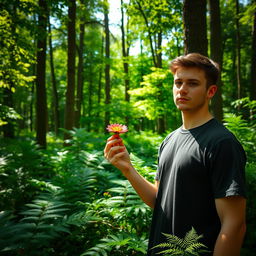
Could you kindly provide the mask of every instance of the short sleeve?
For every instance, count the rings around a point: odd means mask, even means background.
[[[246,156],[244,150],[241,145],[237,140],[232,138],[228,138],[219,142],[215,144],[215,147],[212,153],[210,163],[211,161],[210,174],[213,193],[215,198],[217,198],[240,195],[246,197],[245,188],[245,172]]]

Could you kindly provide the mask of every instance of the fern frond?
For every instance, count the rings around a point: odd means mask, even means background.
[[[192,229],[188,232],[186,234],[184,238],[184,244],[185,248],[189,247],[191,247],[189,246],[194,244],[203,237],[202,235],[198,235],[195,229],[192,226]]]
[[[158,254],[171,255],[175,255],[200,256],[202,252],[203,253],[210,252],[206,250],[208,248],[203,244],[197,241],[202,238],[202,235],[198,235],[193,227],[189,232],[187,232],[184,238],[180,238],[174,235],[170,234],[162,233],[166,238],[167,242],[161,243],[151,248],[152,250],[157,249],[166,249],[156,253]]]
[[[166,238],[170,246],[174,246],[172,247],[170,248],[184,248],[184,240],[176,236],[169,234],[163,233],[163,234]]]
[[[101,256],[106,255],[103,253],[117,252],[122,248],[126,248],[127,255],[129,255],[129,249],[133,251],[140,251],[146,254],[146,250],[147,242],[143,237],[141,238],[125,233],[120,233],[116,235],[111,234],[105,238],[101,239],[99,243],[81,255],[81,256],[88,255],[97,255]],[[146,248],[139,248],[139,244],[141,247],[141,243],[146,246],[144,247]]]
[[[207,246],[203,245],[205,244],[199,243],[194,243],[192,244],[188,247],[186,248],[185,252],[186,252],[192,255],[199,256],[201,255],[199,254],[210,252],[207,250]]]
[[[169,255],[171,256],[176,255],[183,256],[184,254],[185,253],[181,250],[175,249],[169,249],[162,251],[155,254],[160,254]]]
[[[166,248],[171,247],[169,248],[175,247],[174,244],[172,244],[165,242],[166,243],[161,243],[153,247],[152,249],[159,248]]]

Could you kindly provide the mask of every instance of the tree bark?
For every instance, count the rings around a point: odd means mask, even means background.
[[[84,63],[83,61],[84,41],[85,25],[85,21],[83,15],[82,15],[80,19],[80,27],[79,25],[80,31],[79,42],[78,59],[78,63],[77,82],[77,90],[76,99],[75,118],[75,127],[80,127],[81,110],[82,106],[83,96],[83,90],[84,78],[83,67]],[[84,2],[85,1],[81,0],[81,4],[84,4]]]
[[[88,83],[89,81],[88,88],[88,110],[87,108],[88,116],[88,120],[89,120],[87,124],[87,130],[90,131],[91,129],[91,120],[92,116],[93,100],[92,101],[93,93],[93,77],[92,66],[90,66],[89,75],[89,79]]]
[[[55,72],[54,65],[53,51],[52,42],[51,27],[50,20],[48,17],[48,30],[49,34],[48,38],[49,44],[50,65],[51,75],[52,88],[53,96],[53,104],[54,122],[54,130],[56,135],[58,135],[60,126],[59,104],[59,103],[57,87]]]
[[[222,39],[221,26],[220,11],[219,0],[209,0],[210,14],[210,56],[212,60],[216,61],[219,65],[221,71],[222,67],[223,54]],[[212,108],[213,114],[215,118],[222,122],[223,118],[223,112],[222,89],[222,85],[221,76],[220,76],[217,83],[218,87],[218,88],[217,92],[212,100]]]
[[[47,147],[46,137],[47,127],[47,103],[46,84],[45,80],[46,64],[46,58],[47,26],[47,2],[43,0],[39,0],[39,4],[40,12],[38,18],[38,27],[39,33],[37,43],[37,56],[36,75],[37,73],[36,82],[36,140],[39,145],[43,148]]]
[[[236,53],[237,51],[236,55],[237,57],[236,62],[237,80],[237,97],[239,100],[242,96],[241,83],[241,52],[240,33],[239,15],[239,0],[236,0],[236,24]]]
[[[97,109],[96,120],[99,121],[100,121],[101,117],[100,118],[101,111],[101,107],[100,109],[101,104],[102,94],[102,82],[103,68],[103,64],[101,63],[99,64],[98,75],[98,80],[97,97]],[[101,54],[100,56],[102,60],[104,57],[104,36],[102,36],[101,47]],[[101,129],[101,127],[99,126],[96,127],[97,131],[100,131]]]
[[[252,39],[252,45],[251,50],[252,54],[251,61],[251,80],[250,95],[250,99],[252,100],[256,100],[256,9],[254,12],[253,22]],[[254,0],[254,3],[256,3],[256,0]]]
[[[157,59],[157,66],[158,68],[162,68],[162,32],[159,32],[157,35],[157,51],[156,55]],[[165,127],[165,120],[163,112],[158,118],[157,123],[157,129],[159,134],[160,134],[164,133],[166,128]],[[161,82],[158,86],[159,88],[159,93],[158,98],[159,102],[162,102],[163,100],[163,95],[162,88],[163,86]]]
[[[128,56],[129,58],[129,47],[126,40],[125,26],[124,21],[124,15],[123,4],[123,0],[121,0],[121,23],[122,41],[122,50],[123,62],[124,74],[125,96],[125,100],[128,104],[130,101],[130,96],[128,92],[130,88],[129,69]],[[126,125],[129,125],[129,118],[127,114],[126,117]]]
[[[75,28],[76,22],[76,0],[70,0],[69,2],[68,15],[69,20],[68,21],[68,57],[67,64],[68,68],[67,73],[67,85],[66,98],[65,115],[64,128],[67,130],[71,130],[74,128],[75,122],[75,114],[74,110],[75,98],[75,69],[76,47],[76,32]],[[69,139],[70,137],[68,133],[64,133],[64,140]]]
[[[109,108],[110,108],[111,99],[110,90],[111,90],[110,83],[110,33],[109,28],[108,7],[106,7],[104,11],[104,17],[105,37],[105,108],[106,106],[105,115],[105,125],[104,129],[105,133],[106,131],[105,127],[110,123],[110,112]],[[108,4],[108,1],[106,0],[105,3]]]
[[[206,56],[208,55],[207,29],[206,20],[206,0],[184,0],[183,11],[184,32],[185,36],[185,54],[195,52],[202,54]]]

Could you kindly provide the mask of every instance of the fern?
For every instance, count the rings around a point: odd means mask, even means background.
[[[94,191],[96,182],[95,171],[88,169],[84,168],[83,170],[77,170],[69,171],[65,173],[63,173],[55,179],[56,184],[58,184],[62,189],[62,194],[65,199],[65,201],[71,204],[76,205],[77,205],[77,202],[83,201],[81,202],[89,201]]]
[[[81,227],[79,226],[84,226],[89,223],[94,222],[94,223],[97,222],[102,221],[102,218],[96,216],[90,211],[85,211],[87,212],[82,211],[81,212],[77,212],[69,216],[66,221],[66,224]]]
[[[256,137],[256,123],[253,124],[253,123],[243,119],[242,116],[238,116],[234,114],[226,114],[224,120],[225,121],[224,125],[233,132],[238,139],[242,144],[247,154],[248,158],[249,161],[253,162],[255,161],[256,153],[256,147],[255,143]]]
[[[126,180],[117,180],[112,182],[118,186],[108,189],[111,195],[111,197],[105,200],[107,206],[114,209],[112,213],[115,219],[121,223],[123,221],[123,225],[130,226],[130,231],[133,229],[137,230],[137,232],[142,232],[143,228],[145,229],[151,217],[151,211],[149,207],[142,201],[133,188],[130,183]]]
[[[61,200],[56,192],[47,191],[42,194],[30,203],[26,205],[24,210],[19,213],[23,216],[18,223],[12,221],[13,217],[9,214],[3,213],[0,219],[0,237],[4,240],[0,243],[1,247],[0,252],[23,250],[28,255],[33,252],[33,255],[41,255],[38,249],[42,248],[47,248],[52,241],[64,233],[69,233],[68,225],[64,220],[65,213],[69,210],[67,204]],[[7,220],[8,221],[4,224],[3,220]]]
[[[99,243],[82,254],[81,256],[91,255],[96,256],[106,256],[116,252],[118,252],[117,256],[118,255],[133,255],[136,251],[136,255],[145,255],[147,246],[147,240],[143,237],[138,237],[138,236],[125,233],[120,233],[116,235],[110,235],[105,238],[101,239]]]
[[[158,249],[165,249],[157,253],[158,254],[169,255],[190,256],[198,256],[203,255],[200,253],[205,253],[209,252],[204,244],[200,243],[199,241],[202,237],[202,235],[197,235],[197,234],[194,228],[192,228],[185,236],[183,239],[178,237],[174,235],[163,233],[163,234],[166,238],[167,242],[161,243],[151,248],[151,250]]]

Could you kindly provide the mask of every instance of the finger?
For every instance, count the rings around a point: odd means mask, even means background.
[[[107,156],[109,159],[113,158],[115,155],[121,152],[123,152],[123,149],[119,146],[115,146],[111,148],[108,153]]]
[[[104,150],[104,153],[109,151],[111,147],[116,146],[122,146],[124,145],[121,139],[114,139],[116,140],[111,140],[107,142]]]
[[[108,141],[116,139],[120,139],[120,136],[116,136],[115,134],[113,135],[106,140]]]
[[[121,152],[124,152],[125,151],[125,147],[121,146],[113,146],[115,147],[111,147],[111,149],[107,152],[106,153],[106,157],[110,162],[112,158],[117,154]]]
[[[116,142],[117,144],[117,141],[115,140],[109,140],[108,138],[104,151],[108,151],[111,147],[115,145]]]
[[[119,160],[121,158],[127,153],[124,152],[120,152],[118,153],[112,157],[109,161],[111,164],[115,165]]]
[[[128,153],[128,152],[125,147],[126,146],[115,146],[117,147],[112,147],[110,151],[106,152],[105,150],[104,155],[105,159],[109,161],[110,163],[111,161],[111,159],[116,155],[119,153],[125,152],[123,153]]]

